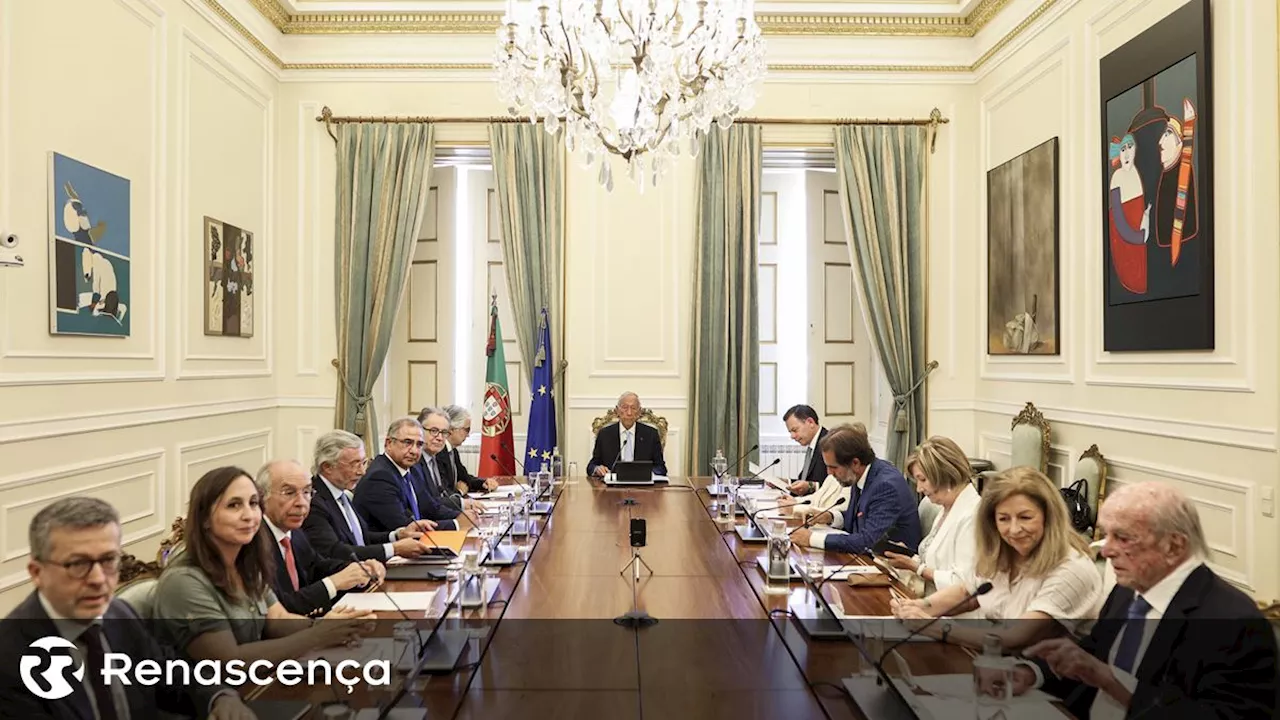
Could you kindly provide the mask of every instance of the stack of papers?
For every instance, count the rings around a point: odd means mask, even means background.
[[[366,610],[378,612],[419,611],[428,610],[434,602],[436,591],[420,591],[418,592],[398,592],[348,593],[341,598],[337,604],[347,606],[359,610]]]

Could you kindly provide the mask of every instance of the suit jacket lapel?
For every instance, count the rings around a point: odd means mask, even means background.
[[[59,634],[57,627],[41,605],[36,592],[32,592],[24,602],[10,617],[23,618],[23,622],[14,623],[26,637],[25,646],[42,637]],[[73,693],[57,704],[71,711],[71,716],[83,720],[95,720],[89,698],[86,683],[72,683]]]
[[[1157,674],[1165,668],[1174,646],[1184,633],[1188,614],[1193,613],[1212,579],[1212,575],[1207,566],[1201,565],[1190,574],[1173,598],[1166,612],[1159,622],[1145,651],[1136,676],[1139,680],[1150,683],[1154,682],[1158,679]]]
[[[334,518],[333,526],[343,544],[355,545],[355,538],[351,530],[346,516],[339,503],[322,480],[317,477],[313,483],[315,496],[320,503],[325,505],[330,517]]]

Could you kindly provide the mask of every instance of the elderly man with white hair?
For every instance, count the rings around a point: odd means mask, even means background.
[[[1096,719],[1150,717],[1207,718],[1232,717],[1272,717],[1277,708],[1276,637],[1250,598],[1215,574],[1205,563],[1209,551],[1195,505],[1178,490],[1158,482],[1122,486],[1105,501],[1099,513],[1099,525],[1106,537],[1102,553],[1113,565],[1117,583],[1090,634],[1078,644],[1069,639],[1050,639],[1027,648],[1024,655],[1036,659],[1036,664],[1018,664],[1016,688],[1043,685],[1045,690],[1065,699],[1074,716]]]
[[[636,393],[628,391],[620,395],[615,410],[619,421],[600,429],[596,437],[592,456],[587,468],[588,476],[603,477],[612,471],[615,464],[620,461],[649,461],[653,462],[652,471],[655,475],[666,476],[667,470],[657,429],[637,422],[643,411],[641,403]]]

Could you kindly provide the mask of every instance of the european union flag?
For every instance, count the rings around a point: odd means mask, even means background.
[[[539,327],[539,334],[532,378],[532,399],[530,405],[526,444],[527,449],[525,463],[526,471],[531,474],[540,470],[544,462],[550,470],[553,453],[557,446],[556,425],[556,414],[553,390],[553,369],[551,337],[547,310],[543,307]]]

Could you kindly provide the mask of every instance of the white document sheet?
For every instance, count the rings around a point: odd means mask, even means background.
[[[431,607],[436,591],[421,591],[419,592],[396,592],[348,593],[341,598],[337,604],[361,610],[397,612],[397,604],[400,610],[409,611],[423,611]]]

